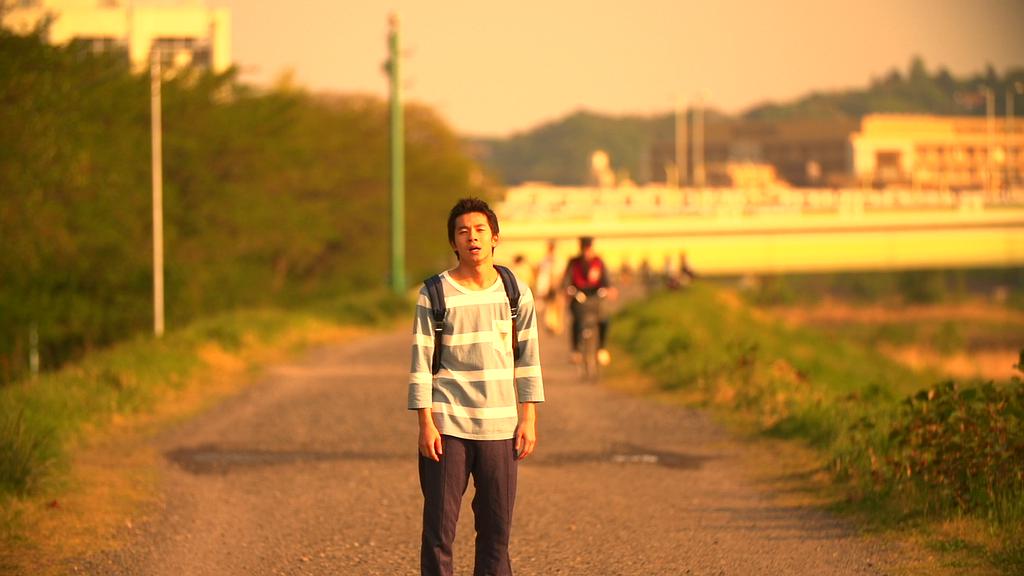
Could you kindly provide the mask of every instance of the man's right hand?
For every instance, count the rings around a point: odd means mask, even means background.
[[[443,451],[441,436],[434,423],[429,408],[420,409],[419,428],[419,441],[418,443],[419,453],[423,456],[439,462]]]

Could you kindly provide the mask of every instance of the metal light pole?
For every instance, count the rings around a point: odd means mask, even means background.
[[[688,151],[687,132],[688,126],[687,111],[683,101],[681,99],[676,102],[675,125],[675,151],[676,177],[675,188],[688,185],[688,164],[687,159]]]
[[[38,377],[40,368],[38,325],[34,321],[31,325],[29,333],[29,359],[30,373],[33,380]]]
[[[1007,86],[1006,93],[1006,102],[1005,106],[1006,116],[1006,121],[1004,129],[1003,144],[1003,153],[1004,157],[1003,166],[1003,175],[1005,186],[1008,190],[1012,187],[1011,174],[1011,170],[1012,164],[1010,160],[1011,142],[1012,144],[1011,134],[1013,122],[1014,92],[1014,86]]]
[[[400,294],[405,291],[404,262],[405,258],[404,209],[404,137],[403,114],[401,99],[400,66],[399,17],[393,12],[389,18],[389,59],[387,64],[390,86],[390,158],[391,240],[391,287],[394,292]]]
[[[694,128],[693,141],[694,164],[693,168],[694,172],[694,186],[702,189],[705,185],[704,144],[704,99],[702,95],[698,99],[694,114]]]
[[[162,182],[162,144],[161,89],[161,67],[159,50],[154,46],[151,50],[151,89],[152,189],[153,246],[154,334],[160,338],[164,332],[164,290],[163,235]]]
[[[1004,137],[1004,152],[1006,160],[1004,161],[1006,182],[1008,188],[1017,181],[1015,163],[1011,161],[1011,150],[1013,142],[1014,114],[1015,100],[1016,94],[1020,93],[1024,94],[1024,82],[1015,82],[1006,89],[1006,125]],[[1018,153],[1018,164],[1019,162],[1019,151]]]
[[[993,160],[994,114],[994,89],[991,87],[985,87],[986,101],[986,118],[987,140],[986,168],[987,182],[987,191],[990,196],[994,188]]]

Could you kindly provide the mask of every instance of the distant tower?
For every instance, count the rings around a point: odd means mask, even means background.
[[[614,188],[616,183],[615,175],[612,169],[609,154],[603,150],[596,150],[591,155],[590,161],[591,167],[591,178],[594,184],[600,188]]]

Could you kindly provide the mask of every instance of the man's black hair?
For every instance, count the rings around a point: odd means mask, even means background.
[[[498,235],[499,231],[498,219],[494,212],[484,200],[474,197],[460,199],[452,208],[447,221],[447,228],[449,243],[454,245],[455,231],[455,222],[457,218],[465,214],[477,212],[484,214],[488,220],[489,226],[493,235]]]
[[[594,238],[590,236],[583,236],[579,238],[579,242],[581,250],[585,250],[593,245]]]

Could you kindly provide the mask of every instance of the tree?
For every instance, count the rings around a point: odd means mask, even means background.
[[[163,86],[166,291],[168,320],[172,326],[208,314],[241,306],[290,305],[386,285],[388,226],[387,114],[385,103],[375,98],[312,95],[292,86],[263,93],[238,82],[233,71],[219,75],[190,70],[167,79]],[[151,324],[151,235],[149,75],[134,75],[117,56],[95,56],[76,47],[49,47],[38,37],[21,37],[0,31],[0,130],[5,142],[0,148],[0,226],[4,241],[0,261],[0,382],[12,380],[25,370],[29,327],[38,326],[45,365],[53,367],[90,349],[148,330]],[[408,250],[414,274],[424,276],[447,261],[448,249],[442,223],[456,198],[487,193],[486,184],[470,177],[480,172],[464,153],[458,139],[437,115],[422,106],[407,108]]]

